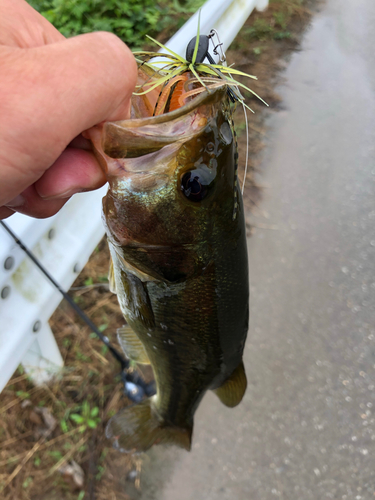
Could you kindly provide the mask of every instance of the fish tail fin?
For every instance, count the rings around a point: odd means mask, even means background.
[[[223,385],[213,391],[219,398],[223,404],[229,407],[234,407],[238,405],[241,401],[245,393],[247,386],[247,380],[243,362],[243,360],[233,372],[232,375],[225,381]]]
[[[113,446],[123,452],[142,452],[148,450],[153,444],[173,444],[190,451],[191,447],[192,427],[187,426],[183,428],[171,425],[160,420],[153,409],[152,404],[152,397],[141,403],[127,407],[112,417],[108,423],[106,430],[106,437],[113,440]]]

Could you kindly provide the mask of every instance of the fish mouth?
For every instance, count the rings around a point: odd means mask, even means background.
[[[141,118],[136,118],[115,122],[105,122],[103,130],[104,137],[103,152],[111,158],[130,158],[142,156],[158,150],[164,146],[180,140],[186,140],[197,134],[206,126],[209,119],[216,115],[216,106],[226,94],[226,86],[222,85],[211,91],[206,90],[185,105],[173,111],[157,116],[148,116]]]
[[[181,145],[201,133],[217,116],[221,109],[222,102],[226,95],[227,87],[225,83],[219,82],[210,88],[202,91],[183,106],[171,111],[155,116],[150,116],[150,106],[140,106],[140,101],[144,102],[144,96],[133,95],[132,100],[133,118],[114,122],[106,122],[86,131],[94,146],[94,151],[100,164],[109,180],[114,177],[127,177],[129,173],[142,172],[161,175],[160,168],[163,164],[164,175],[169,176],[174,169],[173,159]],[[139,117],[133,117],[140,114],[146,115]]]

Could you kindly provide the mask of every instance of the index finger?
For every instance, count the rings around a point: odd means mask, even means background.
[[[0,161],[3,165],[0,174],[0,185],[7,186],[6,193],[0,193],[0,205],[13,198],[41,177],[46,170],[51,166],[70,142],[83,131],[103,121],[127,118],[129,114],[130,98],[136,84],[137,68],[135,60],[131,52],[121,40],[111,33],[99,32],[82,35],[56,43],[31,49],[13,49],[0,46],[0,58],[2,62],[0,85],[0,94],[7,97],[1,102],[2,108],[0,115]],[[2,58],[1,51],[7,52]]]

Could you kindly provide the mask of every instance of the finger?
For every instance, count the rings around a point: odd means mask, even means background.
[[[106,180],[105,176],[92,152],[74,148],[67,148],[57,160],[35,184],[36,191],[40,197],[44,199],[67,198],[78,192],[86,191],[96,189],[105,184]]]
[[[129,116],[130,98],[136,82],[137,70],[134,57],[124,43],[114,35],[109,33],[91,33],[46,46],[27,50],[12,49],[3,60],[2,76],[0,80],[0,95],[7,95],[7,99],[4,103],[0,119],[0,155],[4,165],[0,174],[0,184],[7,185],[8,197],[13,197],[35,181],[50,167],[70,142],[84,130],[102,121],[121,119]],[[14,169],[18,175],[14,177]]]
[[[36,191],[34,186],[30,186],[17,197],[15,202],[12,200],[7,208],[20,213],[37,218],[46,218],[56,214],[64,205],[68,200],[69,198],[53,200],[43,200]]]
[[[25,48],[35,47],[64,40],[64,36],[50,23],[27,3],[23,0],[0,0],[0,44],[10,46]]]
[[[102,121],[123,119],[129,116],[130,98],[135,87],[137,72],[136,62],[130,50],[120,39],[111,33],[98,32],[78,36],[61,42],[28,50],[16,51],[15,60],[11,60],[10,77],[14,86],[13,93],[14,97],[5,104],[5,114],[14,111],[13,104],[19,113],[18,120],[27,116],[28,122],[23,129],[27,137],[42,137],[44,143],[49,140],[52,142],[57,139],[65,146],[83,131]],[[38,131],[45,136],[36,135]]]
[[[7,207],[3,206],[4,207],[0,207],[0,220],[6,219],[7,218],[14,214],[14,211]]]

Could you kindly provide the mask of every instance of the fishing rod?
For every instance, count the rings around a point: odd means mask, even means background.
[[[121,365],[121,377],[124,383],[124,390],[125,394],[132,402],[137,403],[141,401],[145,395],[150,396],[155,394],[154,383],[147,384],[136,371],[129,371],[130,364],[128,360],[124,358],[120,352],[111,344],[107,336],[103,335],[97,327],[85,313],[63,289],[50,274],[40,262],[37,258],[16,235],[5,222],[0,221],[0,223],[17,244],[40,270],[60,293],[68,303],[81,318],[107,347],[112,355]]]

